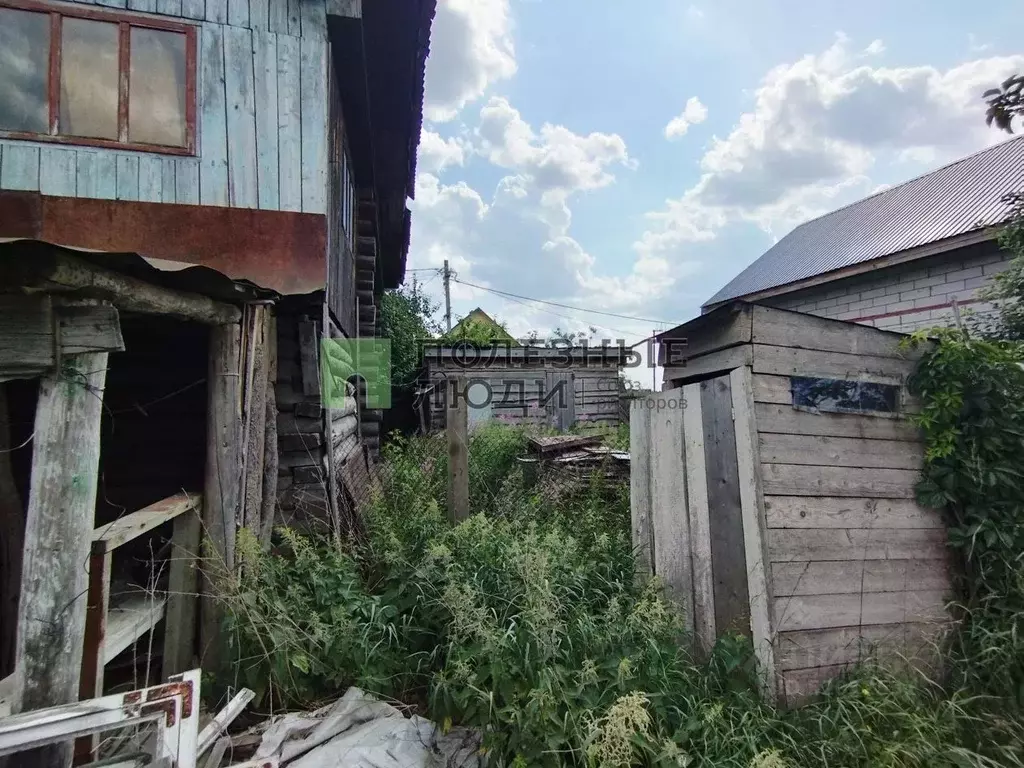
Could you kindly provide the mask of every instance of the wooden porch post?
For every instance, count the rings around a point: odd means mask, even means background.
[[[217,577],[230,575],[234,568],[235,537],[241,511],[242,459],[243,455],[242,436],[241,328],[239,324],[212,325],[210,333],[209,356],[206,471],[203,510],[204,541],[200,639],[202,665],[205,670],[219,672],[224,644],[221,636],[223,612],[216,599],[219,589]]]
[[[78,701],[87,605],[88,569],[98,477],[101,413],[108,356],[107,352],[66,356],[60,369],[41,378],[35,425],[16,646],[17,686],[13,707],[18,712]],[[23,757],[21,765],[65,768],[71,761],[72,742],[38,749]]]

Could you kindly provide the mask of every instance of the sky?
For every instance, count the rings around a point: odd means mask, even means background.
[[[1018,33],[1024,23],[1024,5],[1017,0],[990,0],[982,6],[960,0],[863,0],[857,4],[787,0],[691,2],[681,0],[439,0],[427,66],[424,127],[420,146],[407,283],[415,278],[436,301],[444,296],[437,270],[447,258],[456,274],[451,305],[456,320],[478,306],[505,323],[514,335],[596,329],[596,338],[638,340],[692,319],[715,292],[798,224],[1008,137],[985,125],[982,92],[1024,68]],[[542,304],[533,299],[620,315],[615,317]],[[532,299],[502,297],[485,288]]]

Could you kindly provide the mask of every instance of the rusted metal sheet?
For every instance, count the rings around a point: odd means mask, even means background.
[[[4,191],[0,193],[0,238],[31,238],[65,246],[112,252],[134,252],[146,257],[167,259],[211,267],[234,279],[244,279],[284,294],[303,294],[323,289],[326,283],[327,217],[317,214],[193,205],[174,205],[129,201],[84,199],[46,196],[37,193]]]

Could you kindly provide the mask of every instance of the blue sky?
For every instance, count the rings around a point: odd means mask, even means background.
[[[420,154],[409,268],[437,268],[447,256],[463,281],[516,294],[646,319],[635,321],[522,302],[456,284],[452,310],[458,317],[477,305],[506,322],[516,334],[598,326],[598,335],[636,340],[652,332],[651,318],[668,327],[699,314],[699,305],[798,223],[1005,138],[985,125],[981,92],[1024,66],[1014,32],[1024,25],[1024,5],[1008,0],[978,6],[963,1],[834,3],[644,0],[440,0],[428,63],[425,125]],[[427,271],[412,272],[434,296],[440,297],[440,280]]]

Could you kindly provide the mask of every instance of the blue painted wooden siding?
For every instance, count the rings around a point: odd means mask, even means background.
[[[327,140],[327,53],[325,0],[75,0],[79,3],[174,17],[197,26],[197,156],[189,157],[0,139],[0,189],[37,191],[51,195],[326,213],[328,173]]]

